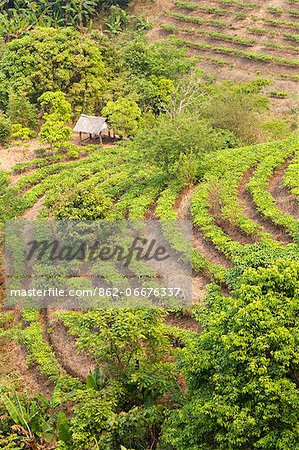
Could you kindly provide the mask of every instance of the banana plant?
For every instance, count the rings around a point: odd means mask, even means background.
[[[95,367],[94,372],[89,372],[86,379],[86,386],[89,390],[90,389],[98,390],[102,388],[105,382],[105,378],[104,374],[100,371],[99,367]]]
[[[122,10],[118,5],[114,6],[113,4],[110,9],[110,14],[108,20],[105,24],[105,30],[103,30],[111,35],[115,35],[121,32],[127,24],[128,22],[128,16],[126,12],[127,11]]]
[[[50,405],[47,399],[41,396],[38,397],[38,401],[34,400],[30,400],[27,404],[22,404],[17,393],[15,393],[10,397],[6,394],[2,392],[0,399],[7,411],[11,419],[15,424],[11,427],[19,434],[24,437],[27,447],[33,450],[40,448],[40,444],[46,443],[49,444],[53,444],[55,440],[55,431],[50,420],[47,421],[44,417],[43,407],[49,407]]]
[[[97,4],[95,0],[72,0],[63,7],[68,18],[72,25],[77,25],[81,33],[84,25],[93,18],[96,14],[96,8]]]

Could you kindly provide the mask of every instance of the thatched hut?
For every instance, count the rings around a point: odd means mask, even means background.
[[[81,115],[72,131],[79,133],[81,143],[85,140],[95,138],[99,138],[102,144],[102,135],[106,134],[110,135],[108,123],[106,118],[99,117],[95,116],[90,116],[83,114]],[[89,137],[82,139],[83,134],[89,135]]]

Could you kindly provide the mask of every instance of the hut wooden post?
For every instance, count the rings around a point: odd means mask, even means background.
[[[82,132],[79,133],[79,139],[81,145],[82,142]]]
[[[102,146],[103,141],[102,143],[102,136],[100,132],[99,137],[100,143]]]

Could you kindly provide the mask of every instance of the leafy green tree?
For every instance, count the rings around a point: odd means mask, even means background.
[[[58,120],[62,121],[67,122],[71,119],[72,111],[71,105],[66,99],[66,97],[64,93],[60,91],[53,92],[49,91],[40,96],[39,102],[44,112],[46,117],[50,114],[55,114]]]
[[[37,125],[37,114],[36,107],[30,103],[26,96],[20,92],[10,91],[7,109],[7,115],[10,119],[13,124],[19,124],[24,127],[35,128]]]
[[[71,423],[74,450],[90,449],[93,442],[98,442],[98,447],[107,450],[119,449],[123,443],[128,449],[147,448],[155,448],[165,414],[165,406],[159,404],[159,400],[165,393],[176,394],[179,389],[175,377],[174,363],[169,360],[171,345],[163,324],[164,312],[156,309],[127,309],[93,310],[85,314],[67,313],[63,321],[69,328],[71,333],[80,336],[78,343],[80,348],[92,354],[100,366],[100,377],[96,374],[97,383],[88,378],[88,389],[77,394],[77,403]]]
[[[220,292],[213,292],[207,305],[195,313],[204,331],[182,350],[181,363],[189,388],[186,404],[179,410],[171,414],[164,431],[164,441],[167,448],[179,450],[208,449],[230,450],[265,449],[291,449],[299,447],[298,417],[299,411],[299,362],[298,358],[299,330],[299,262],[279,261],[271,267],[246,270],[233,297],[222,297]]]
[[[50,144],[51,147],[55,147],[60,145],[64,143],[70,139],[72,135],[72,129],[65,125],[64,121],[57,120],[57,116],[54,114],[49,114],[46,118],[44,123],[41,128],[39,135],[40,140],[45,143]]]
[[[56,92],[45,92],[39,99],[41,106],[45,111],[44,116],[43,115],[45,121],[41,128],[39,135],[42,142],[48,143],[52,146],[61,144],[69,140],[72,135],[72,129],[65,124],[71,119],[71,104],[66,100],[64,92],[58,91]]]
[[[107,118],[112,127],[114,132],[119,135],[123,137],[131,136],[135,134],[140,127],[142,120],[142,116],[141,111],[137,103],[133,100],[129,98],[120,97],[115,102],[109,101],[102,111],[102,115]]]
[[[125,62],[126,67],[139,77],[141,74],[146,77],[153,75],[160,77],[165,77],[171,79],[175,79],[186,73],[194,66],[195,62],[192,58],[189,58],[186,49],[180,48],[174,43],[162,41],[154,43],[149,43],[143,36],[130,41],[122,47],[122,52]]]
[[[245,144],[251,144],[260,141],[263,133],[262,126],[263,121],[261,115],[268,107],[268,99],[259,92],[263,84],[259,85],[254,83],[242,84],[221,83],[221,85],[216,85],[208,87],[206,91],[207,95],[203,96],[203,100],[199,105],[203,116],[208,119],[213,126],[220,128],[229,130],[234,133],[239,140]]]
[[[21,38],[13,40],[6,45],[0,59],[0,105],[7,106],[9,94],[12,88],[17,92],[21,90],[26,95],[31,103],[36,104],[39,98],[44,92],[60,90],[65,93],[73,108],[75,113],[86,112],[93,112],[101,105],[102,95],[107,85],[104,62],[100,50],[94,41],[85,36],[83,40],[80,33],[68,28],[63,29],[41,28],[37,27]]]
[[[169,103],[172,90],[173,90],[174,84],[173,80],[163,77],[157,77],[156,75],[152,75],[148,78],[142,77],[136,78],[135,84],[134,86],[136,90],[138,98],[138,103],[141,108],[145,111],[150,110],[157,114],[164,111],[166,105]]]
[[[204,120],[197,116],[192,116],[188,114],[182,115],[173,118],[163,115],[154,123],[150,122],[146,126],[136,137],[133,144],[135,148],[139,150],[141,157],[162,169],[169,178],[173,178],[179,176],[185,177],[191,166],[188,169],[188,156],[192,167],[192,173],[194,174],[196,170],[196,160],[199,167],[204,155],[209,152],[224,148],[237,146],[238,142],[232,133],[216,129],[211,126],[208,121]],[[182,172],[184,166],[187,171],[184,176]],[[179,165],[183,162],[183,166]]]

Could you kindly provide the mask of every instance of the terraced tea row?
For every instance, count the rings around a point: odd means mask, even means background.
[[[167,225],[175,220],[188,219],[193,220],[193,301],[202,301],[210,281],[219,285],[225,295],[231,282],[231,274],[258,265],[262,265],[279,258],[298,259],[299,219],[295,214],[288,214],[277,200],[276,186],[287,190],[298,207],[298,140],[295,136],[284,141],[219,151],[212,158],[205,161],[205,177],[198,185],[185,188],[178,182],[169,182],[154,171],[131,171],[130,165],[136,156],[126,152],[125,148],[102,149],[78,161],[53,163],[47,166],[34,169],[36,162],[28,163],[13,189],[25,196],[29,195],[32,190],[39,190],[45,198],[45,214],[55,214],[63,209],[72,194],[84,191],[97,192],[111,200],[106,213],[107,218],[141,218],[162,219],[164,236],[179,255],[184,255],[184,242],[187,238],[179,225],[175,228]],[[57,395],[69,397],[73,389],[85,384],[88,377],[88,372],[103,362],[97,351],[98,331],[102,318],[97,311],[56,313],[46,310],[23,310],[20,320],[9,333],[11,338],[16,339],[26,351],[29,368],[34,367],[49,381],[49,388],[56,382]],[[101,268],[105,285],[109,288],[116,282],[127,287],[130,282],[133,290],[132,276],[138,278],[150,276],[153,280],[142,284],[146,287],[158,287],[160,282],[153,281],[157,274],[147,264],[139,263],[131,266],[130,278],[115,264],[109,262]],[[165,333],[174,342],[183,345],[185,339],[189,339],[195,325],[188,322],[191,331],[180,329],[165,318]],[[91,286],[89,278],[77,278],[74,285],[87,288]],[[23,206],[24,210],[32,205],[39,195]],[[111,298],[102,301],[111,307]],[[94,274],[98,273],[95,265]]]
[[[189,48],[190,54],[198,58],[198,65],[207,73],[222,79],[234,79],[239,78],[241,73],[247,77],[258,72],[272,81],[272,91],[282,92],[286,95],[268,95],[276,99],[273,103],[278,106],[284,104],[289,107],[290,103],[295,106],[296,84],[297,80],[295,70],[298,66],[297,56],[298,52],[298,36],[297,32],[299,25],[297,18],[296,9],[286,6],[275,15],[276,9],[270,10],[267,4],[260,2],[247,4],[240,1],[219,1],[209,2],[189,1],[174,1],[172,5],[163,11],[154,30],[153,35],[162,38],[174,39],[178,44]]]

